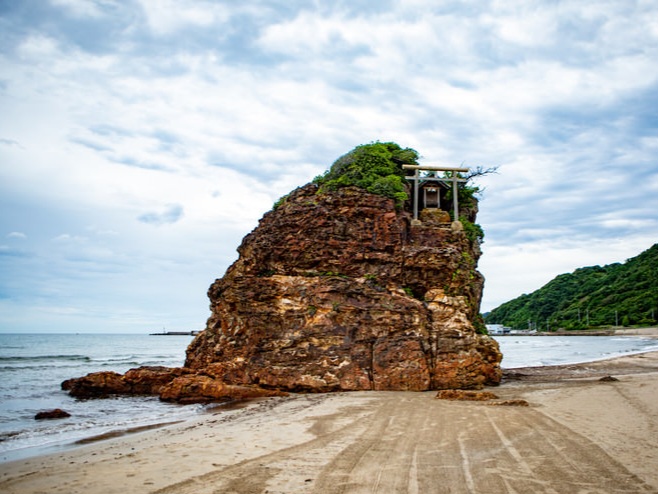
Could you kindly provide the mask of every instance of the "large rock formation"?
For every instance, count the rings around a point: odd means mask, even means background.
[[[479,387],[500,382],[500,355],[494,340],[477,332],[483,278],[475,269],[480,252],[478,243],[450,222],[442,210],[425,211],[420,224],[412,224],[409,213],[396,208],[393,200],[351,186],[320,194],[316,185],[310,184],[294,191],[277,209],[264,215],[258,227],[242,241],[239,259],[208,289],[212,314],[205,328],[188,347],[186,367],[204,372],[225,383],[291,391],[382,390],[419,390]]]
[[[293,191],[281,204],[262,218],[258,227],[243,239],[238,260],[209,289],[211,314],[206,327],[189,345],[184,369],[142,368],[120,375],[98,373],[64,383],[75,396],[99,396],[116,393],[155,393],[168,400],[187,402],[274,395],[289,392],[324,392],[344,390],[401,390],[470,389],[499,383],[501,354],[495,341],[483,333],[484,325],[479,310],[484,279],[476,269],[480,252],[478,239],[464,231],[461,222],[451,222],[449,214],[437,209],[421,211],[420,221],[412,221],[409,202],[403,208],[392,199],[353,186],[321,191],[312,183]],[[474,223],[478,203],[473,199],[459,214]]]

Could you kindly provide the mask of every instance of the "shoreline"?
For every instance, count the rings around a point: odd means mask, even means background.
[[[491,334],[491,336],[500,337],[513,337],[517,336],[540,337],[567,336],[590,336],[594,337],[601,336],[615,336],[615,330],[580,330],[566,331],[522,331],[497,334]]]
[[[496,337],[534,336],[622,336],[645,336],[654,338],[658,338],[658,327],[648,326],[649,327],[628,328],[616,327],[605,329],[574,330],[568,331],[564,330],[558,331],[520,332],[497,334],[492,334],[489,336]]]
[[[536,492],[537,483],[559,492],[570,492],[577,487],[595,493],[658,492],[658,402],[658,350],[588,363],[514,369],[499,387],[486,388],[504,400],[526,399],[530,407],[489,406],[485,403],[436,401],[434,392],[372,391],[294,396],[253,401],[238,409],[216,409],[181,423],[90,443],[60,452],[0,464],[0,491],[9,493],[95,494],[137,492],[180,494],[222,492],[440,492],[438,485],[450,486],[444,492]],[[613,376],[617,381],[599,381],[604,376]]]
[[[52,454],[63,454],[82,445],[128,435],[162,427],[196,418],[197,414],[183,419],[168,419],[163,416],[161,421],[155,422],[150,421],[134,425],[118,426],[114,429],[96,433],[90,432],[88,436],[83,436],[76,439],[55,441],[47,444],[6,451],[0,454],[0,464]],[[658,349],[643,350],[631,351],[614,355],[580,361],[574,361],[567,364],[551,364],[524,366],[502,367],[503,375],[503,382],[540,380],[538,376],[547,376],[549,372],[556,374],[559,369],[566,366],[603,362],[625,356],[630,356],[658,350]],[[620,329],[616,336],[633,338],[658,339],[658,328],[646,328]],[[210,411],[243,408],[249,405],[252,400],[240,400],[227,403],[209,403],[196,413],[204,415]],[[600,336],[597,334],[589,334],[573,336]],[[555,334],[551,333],[546,336],[563,336],[560,334]],[[510,335],[514,336],[525,336],[523,335]]]
[[[640,350],[627,352],[621,355],[601,357],[601,358],[573,362],[562,364],[527,366],[506,367],[500,366],[504,374],[511,372],[535,369],[546,369],[546,372],[550,372],[552,369],[573,366],[585,366],[588,364],[593,364],[610,361],[620,358],[631,357],[648,353],[658,352],[658,349],[651,349],[647,350]]]

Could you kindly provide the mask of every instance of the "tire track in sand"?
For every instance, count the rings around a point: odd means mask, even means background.
[[[315,439],[196,477],[162,490],[160,494],[267,493],[313,492],[318,494],[365,493],[398,493],[417,492],[428,493],[511,494],[541,493],[634,494],[656,492],[587,439],[532,408],[494,407],[479,403],[447,402],[433,399],[433,393],[380,392],[352,421],[348,410],[329,416],[311,418],[318,435]],[[331,424],[342,420],[340,428]]]

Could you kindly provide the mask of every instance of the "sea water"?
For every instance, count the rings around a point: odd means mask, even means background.
[[[164,336],[105,334],[0,334],[0,462],[52,451],[93,436],[126,431],[134,428],[183,420],[198,413],[200,406],[184,406],[160,402],[157,397],[123,397],[83,400],[70,397],[60,386],[62,381],[99,371],[115,371],[121,373],[141,365],[178,367],[183,365],[186,347],[191,341],[191,336]],[[35,421],[36,412],[60,408],[71,414],[71,418]]]
[[[72,398],[60,388],[61,381],[93,372],[109,370],[123,373],[129,369],[145,365],[181,366],[184,362],[185,350],[192,338],[188,336],[167,336],[100,334],[0,334],[0,461],[7,461],[59,450],[73,446],[79,441],[106,434],[127,432],[145,426],[169,423],[190,418],[205,410],[201,405],[179,405],[160,402],[156,397],[122,397],[82,400]],[[584,362],[645,351],[658,350],[658,340],[640,337],[534,336],[506,336],[497,338],[504,356],[502,367],[508,368]],[[37,421],[33,418],[38,411],[60,408],[70,413],[70,418],[54,420]]]
[[[658,339],[636,336],[533,336],[508,335],[495,337],[499,344],[503,357],[501,366],[506,369],[522,367],[530,367],[569,364],[587,362],[651,351],[658,350]]]

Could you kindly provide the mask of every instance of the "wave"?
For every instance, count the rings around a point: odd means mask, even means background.
[[[83,355],[70,355],[65,354],[61,355],[48,355],[26,356],[0,356],[0,363],[9,363],[13,362],[17,363],[24,362],[41,362],[66,361],[89,362],[93,361],[90,357]]]
[[[149,359],[122,358],[118,359],[104,359],[100,360],[87,358],[81,358],[41,357],[39,358],[0,358],[0,373],[23,373],[27,371],[50,371],[54,369],[61,370],[71,369],[73,371],[76,369],[81,369],[86,373],[107,370],[114,370],[118,372],[124,372],[129,369],[136,368],[143,366],[155,366],[178,367],[183,365],[181,358],[157,359],[153,360]]]
[[[140,355],[132,354],[134,355],[127,355],[123,356],[117,355],[105,358],[97,358],[93,360],[94,362],[115,363],[120,363],[143,362],[147,360],[160,362],[167,361],[178,358],[178,356],[166,355],[150,355],[146,354]]]
[[[15,438],[15,437],[20,435],[20,431],[10,431],[6,432],[0,432],[0,442],[2,442]]]

